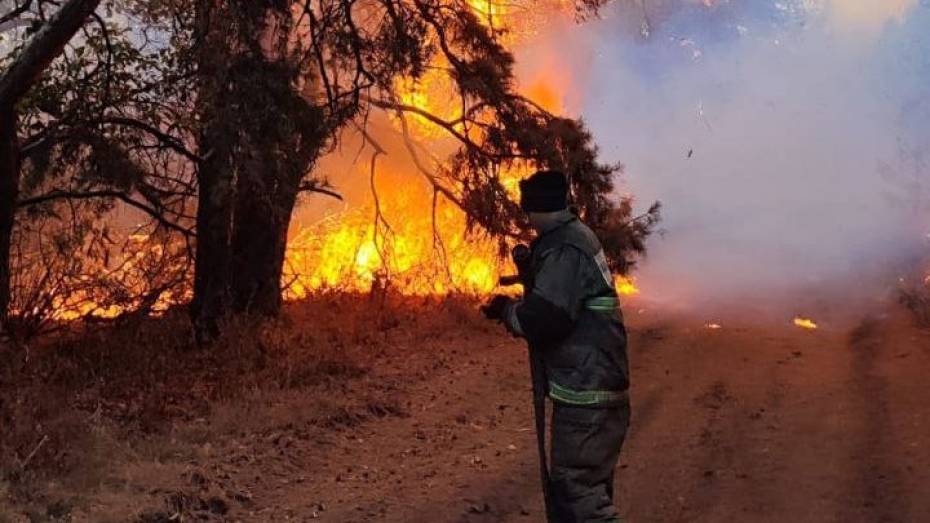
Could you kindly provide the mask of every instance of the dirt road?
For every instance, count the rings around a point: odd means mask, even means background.
[[[713,521],[728,522],[913,522],[930,521],[930,391],[926,383],[930,362],[930,335],[913,330],[903,319],[888,317],[822,326],[816,331],[801,330],[780,319],[767,325],[725,324],[718,330],[706,329],[699,318],[667,319],[631,314],[634,415],[632,428],[619,465],[618,495],[624,516],[633,522]],[[419,367],[420,381],[408,390],[404,416],[387,416],[313,441],[293,439],[291,456],[301,456],[273,480],[267,477],[254,484],[251,506],[230,513],[231,518],[249,521],[313,520],[339,522],[537,522],[541,517],[525,355],[518,342],[483,334],[473,339],[442,339],[409,349],[411,363],[426,355],[436,360],[431,369],[404,362],[404,353],[391,356],[397,375]]]
[[[82,408],[87,390],[69,393],[71,412],[61,411],[85,430],[79,437],[59,438],[51,464],[67,459],[76,465],[46,481],[0,485],[0,522],[40,521],[164,523],[178,520],[265,522],[296,521],[416,523],[425,522],[541,522],[542,515],[525,348],[467,306],[367,319],[339,311],[329,332],[320,328],[320,310],[290,316],[297,337],[285,339],[273,357],[282,376],[246,372],[238,393],[197,406],[185,396],[168,396],[170,416],[154,414],[144,431],[140,415],[120,416],[112,397],[106,407]],[[784,317],[743,311],[753,322],[722,314],[712,319],[632,305],[627,306],[633,386],[633,425],[618,468],[617,496],[624,516],[631,522],[930,522],[930,394],[930,333],[913,328],[902,312],[838,320],[822,317],[819,330],[801,330]],[[124,388],[134,392],[140,383],[184,393],[184,383],[142,373]],[[176,353],[198,369],[209,355]],[[202,388],[209,375],[200,374],[187,385]],[[307,333],[308,346],[300,347],[305,325],[318,325]],[[709,319],[722,324],[720,330],[705,327]],[[270,358],[264,349],[249,357]],[[299,365],[309,358],[319,360],[309,367]],[[332,349],[320,359],[321,344]],[[4,506],[4,499],[27,501]]]

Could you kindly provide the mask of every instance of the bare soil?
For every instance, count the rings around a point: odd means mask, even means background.
[[[165,522],[169,521],[492,522],[542,522],[525,348],[465,306],[418,307],[415,315],[394,314],[351,324],[340,338],[313,331],[317,343],[338,343],[341,348],[310,365],[292,364],[246,373],[262,380],[225,379],[237,384],[237,393],[177,396],[171,409],[133,411],[119,418],[105,408],[86,406],[87,380],[60,404],[76,436],[46,443],[25,466],[6,464],[0,486],[0,521]],[[704,327],[709,318],[638,309],[633,304],[626,313],[631,332],[633,424],[618,467],[617,497],[623,515],[631,522],[717,521],[722,522],[930,522],[930,389],[930,333],[913,326],[910,318],[899,311],[825,322],[814,332],[793,327],[789,318],[743,319],[717,317],[721,330]],[[16,447],[16,461],[24,461],[49,426],[16,431],[35,434]],[[314,317],[295,312],[289,329],[299,333]],[[285,337],[272,357],[292,343],[309,350],[308,342]],[[327,319],[335,333],[346,311]],[[55,472],[56,459],[73,464]],[[139,374],[137,387],[144,387],[148,376]],[[277,375],[280,386],[263,386]]]

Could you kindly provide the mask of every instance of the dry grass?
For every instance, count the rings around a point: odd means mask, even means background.
[[[83,332],[28,347],[0,347],[0,498],[0,506],[17,507],[16,514],[27,512],[37,521],[67,520],[71,514],[85,509],[92,492],[94,501],[114,497],[114,521],[125,521],[126,510],[136,510],[156,497],[164,500],[164,509],[138,515],[138,521],[160,521],[176,512],[222,514],[221,500],[193,478],[189,490],[177,490],[177,480],[202,453],[211,453],[211,445],[229,438],[272,438],[280,427],[303,427],[307,430],[336,430],[376,417],[404,415],[397,379],[370,375],[374,363],[383,357],[407,366],[415,351],[425,336],[481,327],[472,303],[465,299],[417,300],[394,297],[375,303],[358,296],[332,296],[289,306],[283,318],[273,321],[241,319],[227,327],[224,337],[206,351],[195,348],[186,317],[179,311],[159,319],[140,320],[127,325],[87,327]],[[15,520],[0,507],[0,522]],[[144,476],[147,490],[140,490],[138,479]],[[107,520],[98,509],[96,520]]]

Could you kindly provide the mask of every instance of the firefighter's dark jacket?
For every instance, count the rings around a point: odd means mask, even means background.
[[[512,333],[527,338],[531,350],[541,352],[547,377],[550,399],[568,405],[608,406],[625,402],[629,381],[625,330],[614,285],[603,250],[594,233],[571,213],[566,211],[544,230],[531,246],[532,289],[525,293],[525,298],[512,304],[505,313],[505,322]]]

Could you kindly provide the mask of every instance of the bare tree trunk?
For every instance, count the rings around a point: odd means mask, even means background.
[[[18,197],[20,170],[19,165],[19,153],[17,144],[15,111],[10,107],[2,107],[0,111],[0,333],[9,329],[7,325],[11,295],[11,269],[10,258],[11,244],[14,225],[16,204]]]
[[[289,225],[296,201],[301,181],[318,155],[322,145],[320,112],[301,97],[293,83],[299,73],[299,65],[288,48],[291,25],[288,3],[283,2],[278,5],[269,5],[262,16],[255,20],[256,28],[247,46],[251,51],[243,58],[244,70],[239,73],[244,85],[250,86],[249,96],[254,112],[242,121],[243,140],[238,168],[234,225],[232,242],[233,306],[235,311],[270,316],[278,315],[281,307],[281,285]]]
[[[212,328],[217,317],[232,311],[274,316],[281,307],[281,281],[289,224],[302,180],[322,148],[320,111],[300,96],[294,85],[300,65],[287,47],[292,23],[289,2],[270,2],[262,6],[246,0],[216,4],[217,0],[200,0],[218,15],[209,22],[207,46],[214,51],[203,55],[200,74],[204,76],[203,111],[206,130],[202,152],[209,157],[199,172],[198,248],[195,279],[195,297],[192,306],[195,321]]]
[[[203,160],[198,164],[197,178],[198,182],[197,239],[194,281],[194,292],[191,304],[191,315],[198,341],[209,342],[219,334],[219,321],[229,313],[231,280],[231,246],[236,169],[234,154],[238,134],[234,84],[237,80],[231,71],[236,35],[228,32],[236,30],[227,23],[230,18],[229,6],[220,0],[199,0],[196,6],[196,26],[199,38],[197,46],[198,73],[200,78],[197,110],[203,125],[199,146]]]
[[[247,312],[269,316],[276,315],[281,309],[281,283],[290,219],[296,200],[297,188],[279,188],[279,193],[274,195],[263,195],[256,191],[243,191],[237,201],[235,233],[233,239],[233,271],[235,276],[233,300],[236,312]],[[240,184],[240,190],[247,188]]]
[[[191,305],[191,314],[199,340],[206,341],[218,335],[219,322],[228,312],[230,302],[231,258],[231,241],[234,187],[234,171],[229,152],[228,137],[219,132],[222,125],[215,121],[209,124],[201,145],[206,151],[212,144],[211,155],[198,166],[198,182],[197,239],[194,282],[194,294]]]
[[[56,13],[36,34],[0,77],[0,331],[7,327],[11,292],[10,284],[11,278],[10,251],[19,189],[20,171],[20,153],[18,149],[16,107],[21,98],[31,89],[54,59],[61,54],[65,46],[93,12],[101,0],[69,0]]]

